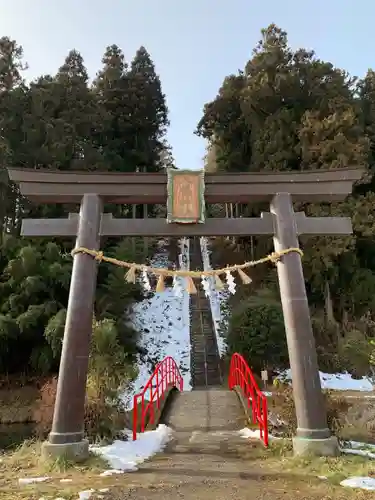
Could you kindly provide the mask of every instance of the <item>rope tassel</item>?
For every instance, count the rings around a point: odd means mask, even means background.
[[[159,275],[159,276],[156,287],[156,292],[161,292],[165,291],[165,284],[164,277],[163,275]]]
[[[220,278],[221,277],[217,274],[214,275],[215,279],[215,288],[218,290],[222,290],[224,288],[224,284]]]
[[[238,268],[237,270],[238,274],[241,279],[242,283],[246,285],[251,283],[252,281],[252,280],[242,269]]]
[[[131,266],[125,276],[125,280],[129,283],[135,284],[136,282],[136,269],[134,265],[132,266]]]
[[[193,278],[192,279],[189,275],[187,278],[186,276],[186,280],[187,286],[186,284],[186,289],[189,294],[196,294],[197,292],[197,291]]]

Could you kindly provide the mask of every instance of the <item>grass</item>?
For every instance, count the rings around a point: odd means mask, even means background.
[[[260,445],[259,441],[244,441],[245,444],[240,447],[238,456],[243,460],[257,461],[270,470],[277,472],[289,473],[317,478],[319,476],[323,476],[332,484],[338,484],[344,479],[350,476],[371,476],[375,477],[375,462],[370,460],[366,457],[353,455],[347,455],[343,454],[337,457],[295,457],[293,454],[292,443],[290,439],[279,439],[271,441],[267,449]]]
[[[91,455],[85,463],[78,465],[63,459],[52,461],[41,460],[41,443],[34,441],[26,441],[20,447],[1,456],[0,469],[0,498],[4,500],[52,498],[61,497],[66,500],[77,499],[79,491],[86,490],[91,488],[98,489],[105,488],[113,481],[113,477],[100,477],[99,474],[108,468],[108,464],[98,456]],[[35,478],[38,477],[51,477],[47,482],[24,485],[18,485],[18,478]]]
[[[373,497],[373,493],[358,489],[345,488],[340,486],[340,482],[347,478],[356,476],[367,477],[375,477],[375,462],[365,457],[352,455],[343,455],[336,457],[293,457],[292,443],[290,439],[273,440],[267,449],[252,441],[247,442],[247,448],[241,446],[240,455],[241,459],[260,467],[265,474],[270,474],[276,479],[271,479],[270,487],[276,486],[275,491],[275,500],[281,498],[276,493],[283,489],[288,492],[295,491],[294,499],[302,499],[319,498],[326,500],[347,500],[351,499],[362,500]],[[251,464],[248,469],[251,470]]]
[[[292,445],[290,440],[278,440],[271,443],[269,449],[266,453],[267,457],[265,459],[269,468],[285,472],[296,473],[314,477],[323,477],[332,484],[339,485],[342,480],[354,476],[368,476],[375,477],[375,463],[363,456],[349,455],[344,454],[337,457],[294,457],[292,451]]]
[[[65,460],[50,462],[41,460],[41,442],[26,441],[22,446],[3,455],[0,464],[0,499],[5,500],[31,500],[64,498],[66,500],[77,499],[80,491],[92,488],[96,490],[90,499],[94,500],[101,495],[106,499],[123,498],[122,494],[129,490],[130,486],[162,490],[163,483],[155,483],[155,479],[149,485],[143,475],[119,475],[100,477],[100,473],[108,468],[107,463],[99,457],[93,455],[83,464],[74,464]],[[328,490],[331,495],[321,498],[366,498],[367,493],[357,490],[344,489],[340,487],[336,488],[343,479],[353,476],[375,476],[375,464],[364,457],[348,455],[331,458],[303,458],[293,457],[290,440],[278,440],[272,442],[267,450],[257,441],[243,440],[235,453],[228,454],[228,459],[240,460],[250,472],[254,465],[273,477],[270,484],[271,488],[284,481],[283,477],[295,478],[291,484],[301,492],[301,484],[321,488],[326,495]],[[18,478],[45,477],[51,478],[47,482],[24,485],[18,485]],[[107,487],[110,491],[104,494],[98,491]],[[160,454],[155,460],[163,460],[166,455]],[[319,482],[318,476],[326,478]],[[213,460],[208,456],[207,461]]]

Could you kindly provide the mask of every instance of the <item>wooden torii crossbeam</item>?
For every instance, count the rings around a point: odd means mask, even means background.
[[[18,169],[8,169],[10,179],[19,184],[21,193],[29,200],[39,203],[81,203],[83,194],[97,194],[105,203],[122,204],[167,204],[167,175],[160,173],[103,173]],[[338,170],[270,173],[247,173],[205,174],[205,203],[246,203],[269,201],[276,193],[287,192],[292,196],[294,201],[311,202],[327,202],[340,201],[346,197],[353,184],[363,173],[357,169],[342,169]]]
[[[246,218],[230,219],[230,225],[227,218],[208,218],[204,224],[186,226],[174,224],[167,224],[164,219],[141,219],[113,218],[111,214],[102,214],[99,229],[99,236],[109,236],[116,237],[127,236],[131,237],[150,236],[178,237],[185,236],[238,236],[261,235],[274,235],[274,217],[269,213],[262,213],[260,218]],[[343,235],[352,233],[351,219],[347,217],[306,217],[305,212],[296,212],[294,217],[297,235]],[[77,236],[79,224],[79,215],[71,213],[67,219],[26,219],[22,222],[21,235],[31,237],[49,236],[54,237],[73,237]]]
[[[160,219],[117,219],[103,212],[103,203],[136,204],[167,203],[167,176],[163,174],[121,174],[41,171],[21,169],[9,169],[9,179],[19,184],[21,194],[30,200],[39,203],[80,203],[80,214],[72,214],[66,219],[27,219],[22,222],[22,235],[31,237],[64,236],[76,237],[76,246],[99,250],[101,236],[230,236],[273,235],[275,251],[298,247],[298,235],[343,235],[352,233],[351,219],[339,217],[307,217],[301,212],[295,214],[292,201],[311,203],[340,201],[352,192],[353,183],[361,179],[363,172],[360,168],[310,172],[266,174],[257,173],[221,174],[206,174],[205,179],[205,203],[253,203],[266,201],[270,203],[270,212],[262,214],[260,218],[208,219],[202,224],[170,224]],[[77,253],[74,258],[52,431],[44,448],[46,454],[54,456],[67,455],[77,459],[88,455],[88,443],[84,439],[83,419],[89,349],[96,284],[97,262],[87,254]],[[295,252],[284,256],[277,264],[277,268],[291,368],[298,428],[294,440],[295,453],[335,454],[338,449],[337,440],[330,436],[321,388],[315,347],[300,255]]]

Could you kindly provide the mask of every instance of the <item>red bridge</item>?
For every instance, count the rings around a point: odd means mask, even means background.
[[[183,379],[178,366],[172,357],[167,357],[157,365],[154,372],[141,392],[134,396],[133,423],[133,440],[137,440],[137,433],[142,433],[151,428],[155,427],[161,420],[163,411],[171,393],[178,391],[183,392]],[[228,383],[229,388],[226,392],[234,391],[237,395],[238,413],[247,416],[253,425],[259,427],[260,437],[266,447],[268,444],[268,430],[267,397],[259,388],[252,372],[245,360],[240,354],[236,353],[231,358]],[[194,422],[194,413],[201,414],[202,409],[190,404],[185,407],[184,411],[189,410],[187,421]],[[233,397],[227,407],[233,412],[233,406],[237,406]],[[191,392],[205,394],[204,390]],[[173,414],[173,403],[172,401],[171,413]],[[227,406],[224,402],[223,412]],[[207,397],[201,401],[208,401]]]

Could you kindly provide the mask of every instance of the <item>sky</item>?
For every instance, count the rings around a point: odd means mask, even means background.
[[[0,36],[9,36],[23,46],[25,58],[29,65],[27,78],[33,78],[42,74],[55,73],[73,47],[82,53],[91,78],[100,69],[102,56],[107,45],[117,44],[122,48],[127,60],[131,60],[139,46],[144,45],[151,55],[161,79],[170,112],[171,125],[168,136],[178,168],[190,169],[202,168],[205,149],[205,141],[193,134],[201,117],[204,104],[214,99],[225,76],[243,68],[260,36],[260,30],[273,22],[288,32],[290,45],[294,48],[303,47],[315,50],[319,57],[347,70],[352,75],[363,76],[369,67],[375,67],[375,47],[365,39],[371,40],[374,28],[375,6],[370,0],[316,0],[309,2],[294,0],[271,0],[255,3],[250,0],[191,0],[187,2],[167,0],[0,0]]]

